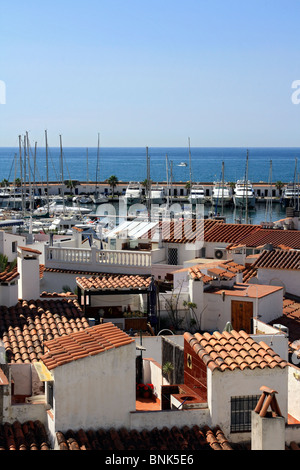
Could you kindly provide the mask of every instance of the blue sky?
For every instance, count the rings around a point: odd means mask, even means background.
[[[0,14],[0,79],[6,83],[6,104],[0,105],[0,146],[14,146],[18,144],[18,135],[28,131],[32,142],[37,141],[40,146],[44,145],[44,130],[48,130],[49,146],[59,146],[59,134],[62,134],[64,146],[96,146],[99,131],[102,146],[186,146],[190,136],[192,146],[300,146],[300,106],[291,103],[292,81],[300,79],[300,63],[299,32],[300,2],[296,0],[252,0],[248,2],[239,0],[150,0],[71,0],[45,2],[16,0],[3,3]]]

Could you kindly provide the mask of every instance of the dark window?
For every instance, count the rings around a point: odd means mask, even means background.
[[[53,409],[53,392],[54,386],[53,382],[47,382],[48,394],[48,402],[52,409]]]
[[[16,253],[17,251],[17,242],[15,241],[13,242],[12,243],[12,253]]]
[[[255,408],[260,397],[259,395],[255,395],[251,396],[243,396],[231,397],[231,432],[251,431],[251,413]]]
[[[168,251],[168,264],[171,265],[177,265],[178,263],[178,252],[177,248],[169,248]]]

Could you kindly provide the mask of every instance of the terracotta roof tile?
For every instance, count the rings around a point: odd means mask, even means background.
[[[162,241],[170,243],[194,243],[198,240],[204,240],[206,234],[214,225],[223,225],[225,222],[211,219],[189,219],[185,218],[184,220],[168,220],[157,223],[154,227],[146,231],[140,238],[151,240],[158,237],[159,229],[162,233]]]
[[[282,245],[295,249],[300,249],[300,231],[296,230],[265,229],[261,228],[250,233],[241,240],[242,243],[248,247],[254,247],[265,246],[266,244],[270,244],[277,248]]]
[[[8,283],[12,281],[13,281],[19,277],[19,274],[16,266],[12,268],[10,264],[8,264],[4,271],[0,273],[0,284],[3,283]]]
[[[256,343],[248,334],[243,331],[237,332],[234,330],[229,333],[227,332],[220,333],[215,331],[212,335],[208,333],[203,334],[195,333],[195,335],[188,333],[183,334],[185,339],[205,363],[211,370],[218,369],[222,371],[227,370],[234,370],[238,368],[242,370],[248,368],[252,369],[269,367],[270,368],[278,367],[283,368],[288,364],[282,359],[264,342]]]
[[[67,334],[73,332],[79,331],[89,328],[89,324],[80,307],[77,300],[64,298],[60,300],[55,300],[19,301],[16,306],[8,308],[4,306],[0,306],[0,339],[2,339],[5,347],[9,362],[16,363],[28,363],[38,361],[43,352],[44,342]]]
[[[58,366],[71,362],[78,359],[101,353],[110,349],[115,348],[132,343],[135,340],[111,323],[104,323],[93,327],[48,341],[44,342],[45,352],[40,358],[49,370],[53,369]]]
[[[151,430],[136,431],[135,429],[129,430],[125,428],[117,429],[112,428],[108,430],[101,428],[94,430],[85,430],[81,429],[77,431],[57,432],[56,434],[59,450],[102,450],[106,451],[121,450],[136,450],[159,451],[166,451],[170,450],[177,451],[220,450],[234,450],[234,445],[227,440],[219,425],[212,429],[207,426],[200,427],[196,425],[191,427],[185,426],[181,428],[174,426],[171,428],[164,427],[161,429],[155,428]]]
[[[232,243],[239,244],[241,240],[250,234],[255,233],[260,229],[260,225],[240,224],[217,224],[210,228],[205,235],[205,242],[221,242],[230,244]]]
[[[25,246],[26,247],[22,246],[18,246],[18,250],[19,249],[22,251],[24,251],[37,254],[41,255],[42,254],[39,250],[35,250],[29,247]]]
[[[28,450],[52,450],[48,439],[46,430],[43,424],[38,420],[36,421],[27,421],[22,424],[18,421],[13,422],[12,424],[7,422],[3,424],[0,424],[0,450],[13,450],[17,451]]]
[[[83,277],[77,277],[76,279],[77,285],[81,288],[85,290],[100,290],[131,289],[148,289],[150,285],[151,281],[151,276],[132,275],[120,274],[99,274],[89,278]]]
[[[279,269],[300,270],[300,251],[292,250],[281,250],[276,249],[272,250],[264,250],[255,262],[252,268],[264,268]]]

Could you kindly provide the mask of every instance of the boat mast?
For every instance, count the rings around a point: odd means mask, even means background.
[[[270,222],[272,222],[272,160],[270,160],[269,180],[269,184],[268,199],[266,203],[266,211],[265,218],[267,222],[268,220],[268,215],[270,218]]]
[[[248,149],[247,149],[246,166],[246,182],[245,180],[246,188],[246,224],[248,224]]]
[[[62,143],[62,137],[60,134],[60,155],[61,173],[61,190],[63,201],[63,213],[65,216],[65,208],[64,191],[64,184],[63,167],[63,160]]]
[[[22,213],[24,213],[24,204],[23,187],[23,178],[22,161],[22,148],[21,135],[19,135],[19,155],[20,171],[21,189],[21,193],[22,209]]]
[[[98,177],[99,163],[100,145],[100,133],[98,133],[98,137],[97,154],[96,171],[96,184],[95,193],[96,199],[98,196]]]
[[[167,186],[167,208],[169,208],[169,198],[170,194],[169,187],[169,177],[168,160],[168,156],[166,153],[166,170]]]
[[[224,200],[224,162],[222,162],[222,198],[221,215],[223,216]]]
[[[15,152],[14,159],[14,209],[16,205],[15,196],[16,198],[16,177],[17,161],[17,155]]]
[[[32,188],[31,184],[30,165],[30,148],[29,141],[28,132],[26,132],[26,143],[27,147],[28,167],[28,174],[29,194],[29,213],[30,217],[29,230],[29,243],[32,243]]]
[[[151,190],[150,171],[150,161],[148,153],[148,147],[146,147],[146,157],[147,171],[146,190],[146,205],[148,214],[148,218],[150,222],[151,221],[151,217],[150,198]]]
[[[189,152],[189,164],[190,180],[190,190],[191,192],[192,182],[192,173],[191,158],[190,143],[190,138],[188,138]]]
[[[89,181],[88,166],[88,147],[86,151],[87,153],[87,183]]]
[[[294,207],[295,211],[297,207],[296,200],[296,192],[295,188],[296,184],[297,166],[297,158],[295,158],[295,162],[294,179],[293,185],[294,203]]]
[[[47,211],[49,215],[49,182],[48,165],[48,143],[47,134],[47,130],[45,130],[45,138],[46,156],[46,168],[47,192]]]

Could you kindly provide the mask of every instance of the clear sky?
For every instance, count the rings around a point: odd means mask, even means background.
[[[296,0],[70,0],[41,1],[37,0],[14,0],[13,2],[3,1],[0,10],[0,80],[6,84],[6,104],[0,104],[0,146],[14,146],[18,144],[18,135],[29,131],[31,142],[37,141],[39,146],[44,146],[44,132],[47,128],[50,146],[59,146],[59,134],[63,134],[63,146],[97,146],[97,136],[100,131],[102,147],[123,146],[186,146],[190,136],[192,146],[300,146],[300,106],[292,103],[292,82],[300,79],[300,58],[299,35],[300,1]]]

